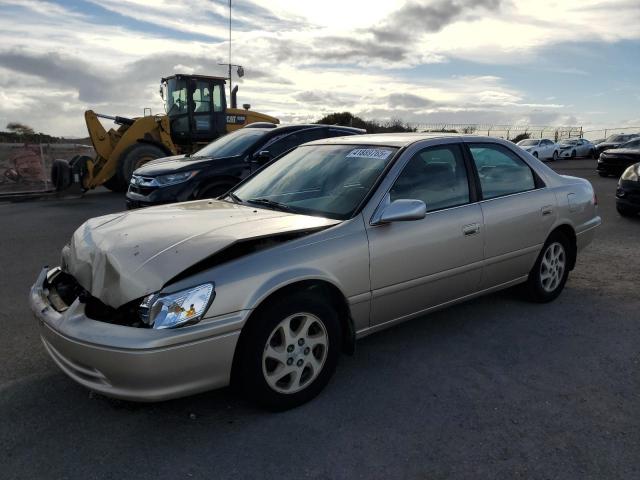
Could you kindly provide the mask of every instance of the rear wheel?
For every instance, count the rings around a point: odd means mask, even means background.
[[[576,150],[572,150],[571,154],[571,158],[573,159],[576,158]]]
[[[554,151],[552,157],[553,161],[557,161],[558,159],[558,152],[556,151]]]
[[[558,232],[551,234],[545,243],[530,273],[527,281],[524,285],[524,289],[530,300],[541,303],[549,302],[557,298],[563,289],[567,280],[569,272],[569,255],[571,246],[566,236]]]
[[[608,173],[600,171],[597,173],[602,177],[608,177]]]
[[[149,161],[167,156],[167,153],[159,147],[151,144],[141,143],[137,143],[125,150],[122,154],[118,164],[116,176],[119,183],[118,188],[123,189],[120,191],[125,191],[128,187],[131,178],[134,171]]]
[[[538,158],[538,152],[534,152],[533,155],[535,158]]]
[[[240,386],[247,397],[270,409],[283,410],[298,406],[310,400],[320,393],[334,373],[340,352],[341,340],[341,331],[338,314],[324,298],[308,293],[298,293],[272,302],[257,312],[244,333],[237,355],[238,368],[234,370],[234,382]]]
[[[64,190],[70,186],[72,182],[72,176],[71,167],[67,161],[57,159],[59,160],[54,160],[51,169],[51,177],[52,183],[57,191],[61,191]]]
[[[596,154],[594,149],[590,149],[589,153],[589,157],[592,159],[596,159]]]

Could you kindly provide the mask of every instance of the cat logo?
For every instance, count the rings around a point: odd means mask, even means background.
[[[246,116],[244,115],[227,115],[227,124],[240,125],[244,124],[246,121]]]

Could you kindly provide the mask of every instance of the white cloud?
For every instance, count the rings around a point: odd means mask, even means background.
[[[250,102],[255,109],[287,119],[312,120],[337,109],[370,115],[405,115],[408,121],[434,121],[451,118],[469,121],[515,121],[571,118],[573,109],[550,91],[540,99],[494,75],[440,76],[436,67],[464,60],[493,65],[521,65],[538,63],[541,50],[559,43],[588,39],[593,42],[639,41],[640,9],[636,0],[623,0],[605,5],[598,0],[542,0],[535,2],[523,0],[453,0],[445,5],[442,0],[415,1],[326,0],[322,2],[275,0],[253,3],[247,0],[234,7],[233,62],[244,64],[247,74],[241,83],[240,103]],[[178,71],[225,75],[216,64],[227,60],[226,2],[150,0],[90,0],[95,4],[132,20],[158,26],[154,33],[140,32],[125,21],[116,26],[93,22],[91,16],[46,0],[0,0],[0,54],[23,55],[0,68],[0,85],[4,91],[0,104],[0,122],[17,119],[49,133],[84,135],[82,109],[98,107],[112,113],[135,116],[148,106],[159,112],[162,106],[156,90],[160,76]],[[543,65],[540,70],[584,77],[588,71],[579,65],[562,66],[563,73]],[[417,66],[432,65],[431,73],[410,74]],[[47,58],[52,61],[48,71],[33,67],[33,58],[43,66]],[[432,15],[421,29],[416,13]],[[45,102],[49,110],[43,115],[37,109],[38,102]],[[19,77],[20,90],[6,90]],[[203,35],[221,38],[206,42]]]

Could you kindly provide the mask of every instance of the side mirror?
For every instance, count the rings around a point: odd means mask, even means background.
[[[378,221],[375,222],[376,224],[389,223],[401,221],[410,221],[423,219],[426,214],[426,204],[422,200],[410,199],[398,199],[384,206],[382,210]]]
[[[262,150],[253,155],[252,160],[256,163],[262,165],[268,162],[272,159],[272,157],[271,153],[267,150]]]

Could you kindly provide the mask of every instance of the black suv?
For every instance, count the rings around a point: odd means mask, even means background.
[[[363,134],[365,130],[348,127],[313,124],[281,126],[262,123],[254,123],[217,139],[192,155],[179,155],[154,160],[137,169],[133,174],[126,197],[128,209],[205,198],[213,198],[223,194],[249,175],[273,159],[302,144],[310,141],[340,136]]]

